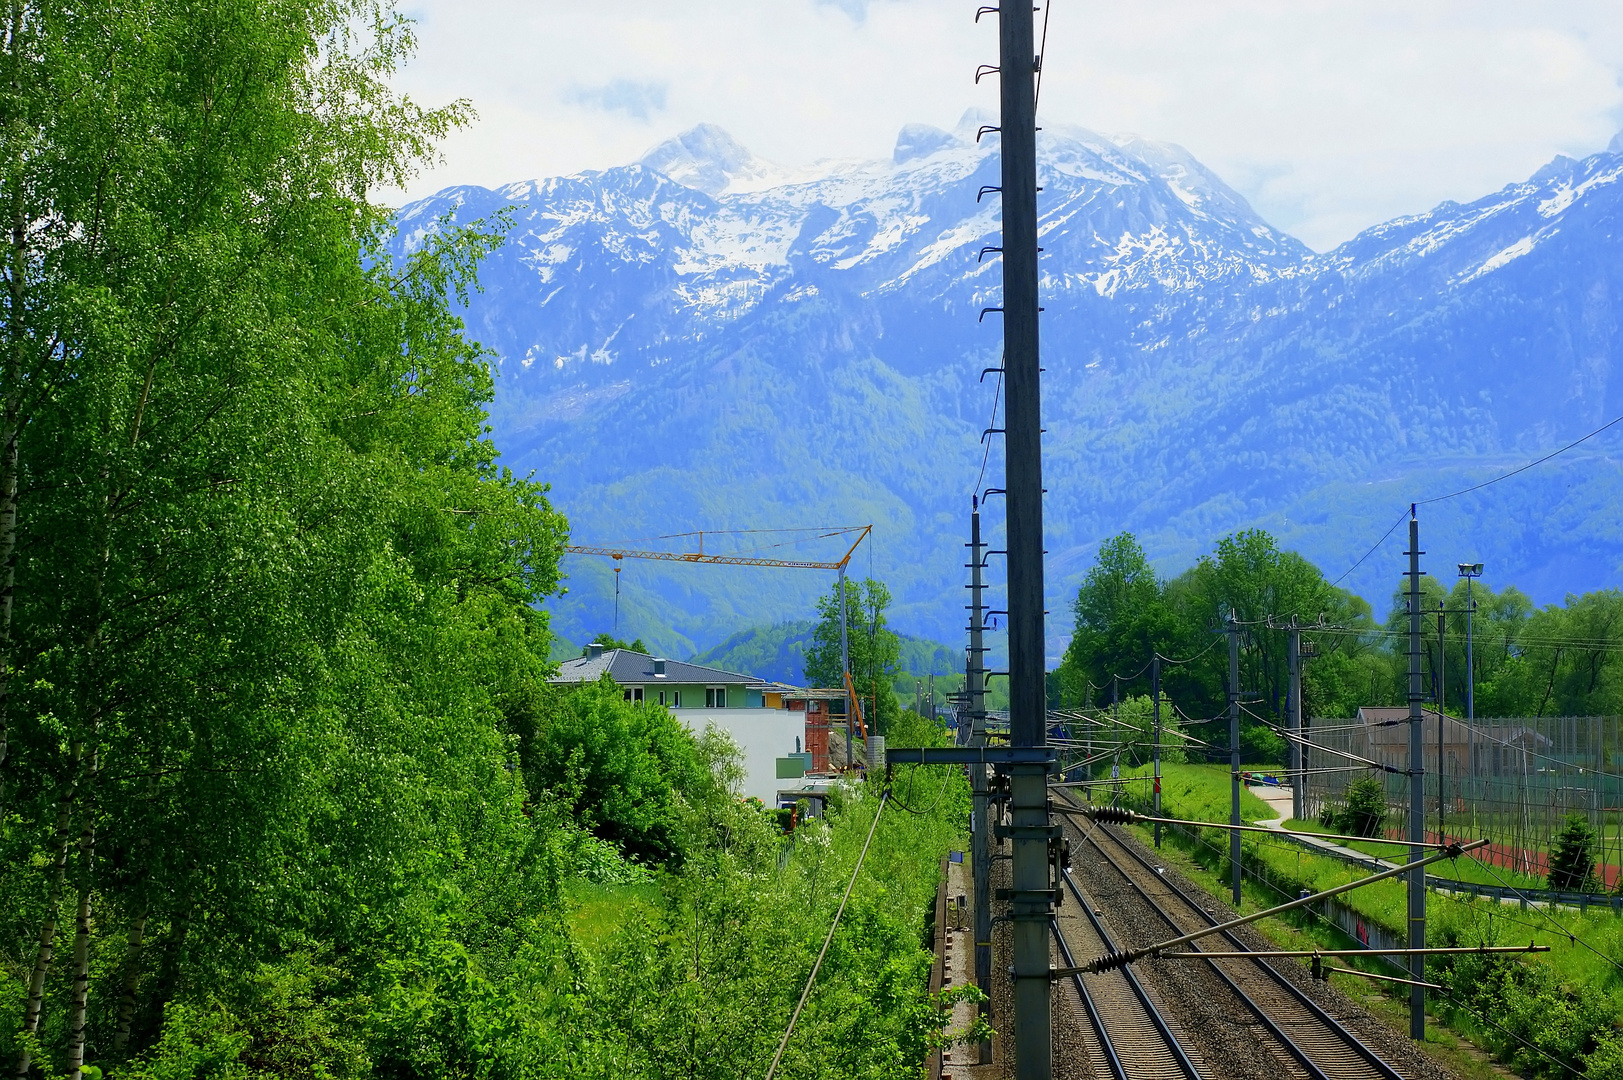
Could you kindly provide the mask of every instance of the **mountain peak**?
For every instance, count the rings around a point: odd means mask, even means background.
[[[943,149],[961,145],[962,141],[950,133],[930,125],[911,123],[901,128],[893,153],[893,162],[898,165],[910,160],[929,156]]]
[[[717,196],[742,184],[749,186],[751,181],[776,180],[781,172],[776,166],[757,157],[718,125],[702,123],[653,147],[640,159],[639,164],[662,173],[678,183]]]
[[[1608,145],[1607,152],[1613,154],[1623,154],[1623,131],[1619,131],[1612,139]]]
[[[963,113],[954,129],[954,134],[961,139],[973,142],[977,132],[982,126],[995,127],[1000,123],[998,114],[972,106]]]

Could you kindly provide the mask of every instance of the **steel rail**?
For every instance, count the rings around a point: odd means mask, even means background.
[[[1072,975],[1073,983],[1108,1064],[1114,1080],[1128,1080],[1124,1067],[1115,1049],[1114,1044],[1092,997],[1084,983],[1081,974]],[[1074,960],[1055,918],[1050,924],[1051,931],[1062,956],[1068,965],[1074,966]]]
[[[1131,968],[1125,965],[1119,969],[1137,1001],[1172,1056],[1179,1072],[1187,1080],[1205,1080]],[[1070,871],[1067,867],[1061,877],[1106,950],[1116,951],[1115,943],[1093,909],[1092,904],[1070,876]],[[1095,1026],[1110,1047],[1107,1051],[1114,1068],[1118,1059],[1111,1039],[1101,1021],[1097,1021]],[[1061,952],[1069,965],[1074,963],[1056,922],[1056,934],[1060,939]],[[1078,990],[1086,1000],[1087,993],[1083,983],[1083,977],[1080,973],[1073,976]],[[1090,1003],[1090,1017],[1095,1014]]]
[[[1216,961],[1220,959],[1250,959],[1256,970],[1292,1002],[1300,1006],[1341,1044],[1377,1075],[1387,1080],[1403,1080],[1402,1076],[1300,989],[1261,959],[1243,957],[1249,950],[1232,932],[1224,931],[1220,935],[1234,947],[1235,952],[1216,953],[1200,950],[1210,970],[1226,983],[1236,995],[1314,1080],[1333,1080],[1346,1074],[1341,1070],[1326,1072],[1326,1064],[1333,1068],[1336,1063],[1317,1061],[1270,1016],[1266,1007],[1240,986],[1239,982]],[[1182,929],[1167,908],[1150,895],[1093,837],[1103,831],[1117,847],[1163,884],[1191,910],[1209,925],[1217,925],[1217,920],[1196,901],[1159,873],[1134,850],[1102,825],[1084,835],[1105,860],[1115,866],[1145,901],[1175,930]]]

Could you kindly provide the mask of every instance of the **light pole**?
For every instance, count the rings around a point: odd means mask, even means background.
[[[1474,698],[1474,668],[1472,654],[1472,622],[1474,610],[1472,581],[1482,575],[1484,563],[1457,563],[1459,577],[1465,579],[1467,587],[1466,619],[1467,623],[1466,658],[1466,705],[1469,746],[1468,750],[1469,760],[1468,773],[1471,783],[1471,797],[1474,806],[1476,792],[1475,787],[1476,758],[1475,751]]]

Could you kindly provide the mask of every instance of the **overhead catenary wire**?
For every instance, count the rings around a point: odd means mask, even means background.
[[[1535,460],[1500,475],[1490,480],[1444,495],[1418,501],[1415,506],[1432,504],[1450,499],[1482,489],[1531,469],[1570,450],[1623,421],[1622,414],[1576,440]]]
[[[780,1063],[790,1037],[812,989],[817,975],[840,922],[870,846],[890,793],[888,785],[881,796],[875,815],[839,906],[795,1008],[764,1079],[772,1080]]]
[[[1043,71],[1046,66],[1046,40],[1051,4],[1050,0],[1043,5],[1043,20],[1038,53],[1038,63],[1035,80],[1033,112],[1035,114],[1036,108],[1040,101]]]
[[[984,444],[982,465],[976,482],[974,494],[977,499],[980,497],[991,450],[991,440],[987,439]],[[1002,369],[1000,367],[995,387],[991,418],[988,425],[988,430],[996,427],[1003,377]]]
[[[1379,540],[1350,567],[1331,583],[1332,588],[1338,584],[1367,560],[1390,536],[1409,514],[1418,506],[1435,504],[1483,489],[1520,474],[1548,461],[1576,447],[1611,428],[1623,422],[1622,414],[1577,439],[1553,451],[1523,465],[1481,483],[1446,494],[1416,501],[1409,506]]]
[[[1453,1003],[1556,1064],[1581,1077],[1582,1073],[1568,1063],[1547,1053],[1515,1033],[1482,1015],[1475,1009],[1453,997],[1445,988],[1442,992]],[[1321,912],[1309,907],[1305,911],[1334,933],[1346,935],[1345,929],[1337,925]],[[1187,834],[1193,842],[1225,858],[1227,854],[1199,834],[1198,830]],[[1265,876],[1252,879],[1277,894],[1287,898],[1291,895]],[[1371,959],[1379,959],[1381,955],[1374,949],[1370,949]],[[1501,915],[1508,920],[1523,925],[1528,925]],[[1270,845],[1282,849],[1286,850],[1285,845]]]
[[[1606,961],[1619,971],[1623,971],[1623,965],[1613,958],[1595,949],[1580,937],[1574,934],[1554,919],[1548,912],[1538,908],[1537,904],[1530,901],[1526,894],[1512,885],[1494,870],[1489,863],[1479,860],[1480,864],[1506,888],[1515,893],[1521,900],[1526,901],[1548,921],[1553,924],[1561,935],[1567,937],[1570,942],[1581,946],[1595,955]]]

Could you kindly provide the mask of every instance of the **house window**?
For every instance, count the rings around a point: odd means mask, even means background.
[[[660,690],[658,696],[658,704],[663,707],[667,704],[667,699],[666,691]]]
[[[725,687],[715,687],[706,689],[706,708],[726,708],[726,692]]]
[[[642,703],[644,700],[644,688],[639,686],[627,688],[623,691],[623,699],[628,702],[637,703]]]
[[[673,690],[672,695],[673,699],[672,704],[673,708],[682,708],[680,690]]]

